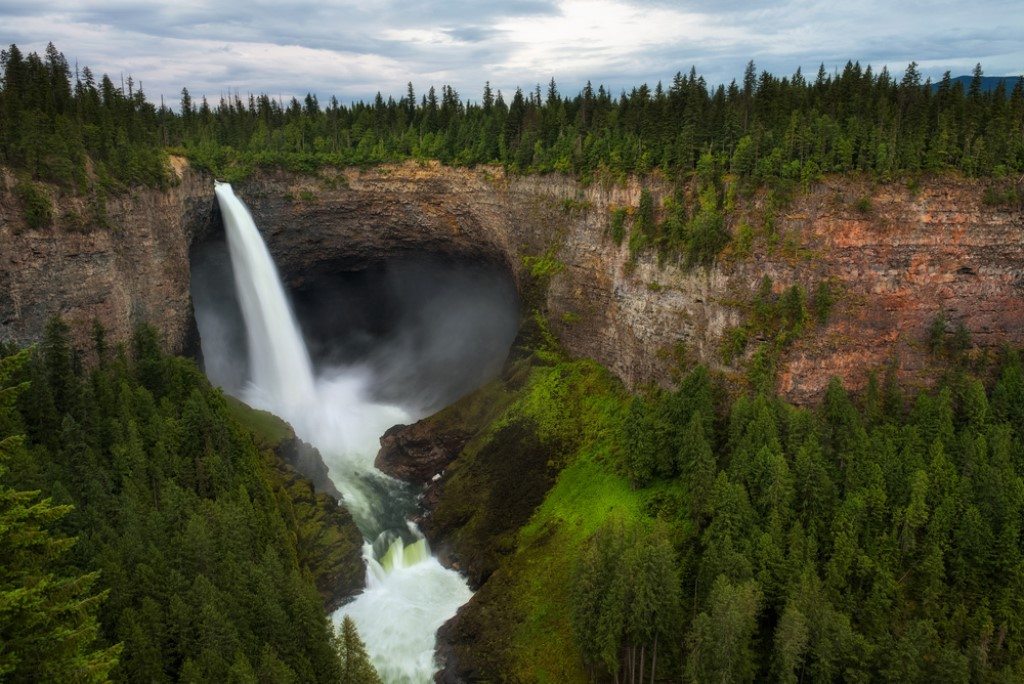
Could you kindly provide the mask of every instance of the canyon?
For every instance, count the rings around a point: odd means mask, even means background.
[[[496,168],[467,169],[413,162],[372,168],[324,169],[315,174],[266,169],[237,184],[289,289],[297,298],[326,286],[337,273],[358,273],[393,259],[429,257],[443,263],[483,262],[508,272],[519,292],[525,317],[520,337],[546,334],[528,314],[536,308],[567,355],[595,359],[632,390],[650,384],[671,385],[681,372],[699,361],[742,385],[759,333],[732,359],[722,353],[731,332],[750,320],[756,291],[768,280],[776,294],[797,283],[808,293],[827,281],[836,299],[824,323],[810,325],[780,352],[776,390],[795,404],[815,404],[833,376],[858,389],[872,372],[891,366],[904,387],[927,386],[942,374],[946,362],[931,352],[927,341],[937,319],[970,332],[970,356],[980,358],[1024,341],[1024,212],[983,202],[987,182],[949,176],[886,185],[858,177],[826,177],[774,214],[774,236],[757,227],[766,215],[761,194],[740,201],[727,218],[730,231],[754,233],[745,249],[734,239],[712,267],[687,267],[677,258],[661,259],[651,251],[630,255],[628,240],[616,245],[610,230],[614,210],[626,209],[628,227],[645,188],[659,207],[675,188],[659,178],[587,186],[565,176],[511,176]],[[32,231],[23,221],[10,174],[4,174],[0,203],[0,339],[24,344],[37,340],[51,315],[63,315],[82,348],[88,348],[94,320],[103,324],[112,342],[127,342],[136,324],[151,323],[170,352],[199,355],[198,336],[190,293],[191,260],[199,248],[224,236],[211,176],[175,159],[176,182],[165,190],[139,189],[107,200],[106,226],[82,225],[89,208],[83,198],[55,196],[54,227]],[[426,420],[386,431],[375,465],[388,474],[424,487],[416,520],[443,564],[459,569],[478,593],[438,633],[439,682],[471,680],[505,666],[493,654],[491,615],[508,609],[512,542],[554,484],[557,471],[529,422],[491,429],[529,366],[519,349],[496,382]],[[277,449],[281,460],[338,499],[319,454],[291,434]],[[328,608],[336,608],[363,585],[360,560],[350,553],[318,588]],[[353,550],[359,535],[343,507],[337,525]],[[496,510],[478,521],[469,514],[473,507]],[[463,501],[469,488],[488,506]]]
[[[939,314],[970,331],[974,354],[1024,340],[1024,213],[983,203],[984,182],[952,176],[921,179],[917,184],[882,184],[858,177],[828,177],[801,193],[775,216],[776,245],[768,249],[759,240],[745,256],[728,248],[714,266],[687,268],[671,258],[664,264],[651,252],[631,257],[626,244],[616,245],[608,230],[613,208],[636,208],[642,188],[639,180],[584,185],[564,175],[512,176],[493,166],[473,169],[409,162],[370,168],[324,169],[315,174],[263,169],[235,186],[250,208],[290,289],[316,288],[318,279],[337,271],[357,271],[391,256],[416,255],[489,261],[507,268],[529,304],[544,307],[554,333],[570,354],[592,358],[610,368],[628,387],[670,382],[676,367],[698,361],[739,378],[746,356],[726,361],[721,352],[724,335],[742,322],[758,284],[769,275],[776,293],[797,282],[809,291],[826,279],[838,294],[827,323],[802,336],[780,357],[778,391],[795,403],[813,402],[834,375],[855,388],[863,385],[869,371],[894,363],[903,384],[924,385],[939,371],[925,345],[928,328]],[[81,341],[88,339],[94,319],[103,323],[112,342],[127,340],[134,326],[144,321],[156,326],[168,350],[195,354],[197,338],[189,293],[190,249],[222,231],[210,176],[173,157],[176,181],[166,189],[134,189],[106,200],[106,226],[89,225],[86,199],[56,195],[53,227],[34,231],[24,224],[11,173],[3,172],[0,194],[0,339],[26,344],[38,338],[49,316],[62,314]],[[757,196],[729,215],[731,228],[760,216]],[[644,181],[658,206],[673,187],[653,177]],[[548,269],[536,279],[541,260]]]

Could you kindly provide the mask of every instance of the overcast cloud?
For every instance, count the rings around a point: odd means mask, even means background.
[[[669,81],[674,73],[694,66],[713,84],[739,78],[747,61],[754,58],[759,68],[790,75],[798,66],[813,75],[821,62],[831,71],[854,59],[899,73],[914,59],[924,74],[935,78],[948,69],[955,75],[968,73],[980,61],[987,75],[1018,75],[1024,71],[1024,5],[1020,0],[835,2],[784,0],[689,0],[456,0],[414,3],[373,0],[280,3],[268,1],[150,0],[52,0],[44,3],[0,1],[0,42],[42,52],[50,40],[72,61],[116,77],[129,74],[141,80],[150,99],[177,102],[182,85],[215,101],[223,92],[265,92],[286,97],[314,92],[324,100],[334,93],[344,102],[372,98],[377,91],[399,97],[411,80],[419,93],[431,85],[452,84],[464,98],[478,99],[484,80],[505,91],[555,80],[564,92],[574,93],[588,79],[617,90],[644,82]]]

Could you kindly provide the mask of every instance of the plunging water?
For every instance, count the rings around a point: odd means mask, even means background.
[[[235,283],[246,328],[250,353],[251,381],[241,397],[253,406],[270,411],[290,422],[299,436],[319,448],[336,484],[364,536],[364,555],[367,565],[367,589],[333,616],[337,622],[346,614],[354,620],[378,671],[386,682],[427,682],[435,670],[433,655],[436,631],[471,595],[466,583],[457,573],[446,569],[431,555],[424,536],[405,519],[416,503],[408,488],[372,467],[380,435],[393,425],[417,418],[400,407],[376,403],[368,397],[370,370],[351,367],[314,375],[308,352],[272,260],[248,210],[228,184],[217,183],[216,193],[224,218]]]

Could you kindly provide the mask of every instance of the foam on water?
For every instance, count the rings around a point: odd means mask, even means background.
[[[364,555],[367,565],[367,587],[355,600],[339,609],[332,618],[338,623],[346,614],[354,620],[379,673],[386,682],[429,682],[436,668],[433,659],[436,631],[472,595],[463,577],[439,564],[417,527],[404,521],[415,501],[406,487],[372,467],[380,435],[393,425],[415,419],[400,407],[371,401],[368,389],[373,377],[366,367],[332,368],[315,378],[307,349],[276,268],[249,211],[228,184],[218,183],[215,190],[224,218],[233,272],[250,348],[250,383],[242,398],[253,406],[275,413],[291,423],[298,436],[319,448],[338,487],[364,536]]]

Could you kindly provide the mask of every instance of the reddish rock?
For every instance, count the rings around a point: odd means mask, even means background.
[[[750,258],[722,260],[711,269],[687,269],[672,260],[659,266],[654,255],[642,255],[630,265],[627,245],[616,246],[608,236],[611,207],[637,205],[641,187],[635,180],[621,186],[587,185],[559,175],[508,176],[496,168],[459,169],[412,162],[368,169],[325,170],[315,177],[280,171],[262,171],[236,188],[252,210],[285,279],[292,285],[313,285],[323,272],[362,268],[364,264],[400,254],[426,253],[486,259],[505,264],[518,282],[526,282],[523,257],[551,252],[564,266],[551,279],[546,302],[554,331],[571,353],[596,359],[610,368],[629,386],[669,381],[678,351],[730,373],[741,367],[721,365],[722,334],[744,319],[740,304],[768,274],[779,289],[798,282],[811,290],[821,279],[832,279],[843,291],[828,325],[804,336],[781,359],[779,389],[794,402],[814,402],[834,374],[856,388],[870,371],[895,358],[904,382],[926,383],[937,374],[923,344],[929,324],[940,310],[967,327],[979,352],[1024,342],[1024,217],[1020,211],[982,205],[985,182],[950,176],[922,179],[915,193],[900,184],[879,185],[854,177],[830,178],[797,197],[775,223],[783,242],[801,247],[799,252],[758,248]],[[216,223],[211,179],[178,161],[179,183],[166,191],[136,190],[108,201],[111,229],[67,230],[72,215],[87,216],[82,199],[60,198],[56,228],[32,232],[23,225],[10,174],[3,174],[0,207],[0,339],[37,340],[49,315],[63,313],[83,341],[95,316],[108,327],[112,341],[126,340],[136,322],[156,324],[170,350],[186,350],[193,328],[189,294],[188,246]],[[759,224],[757,201],[729,218]],[[673,190],[666,182],[647,182],[657,203]],[[866,196],[870,210],[857,211]]]

